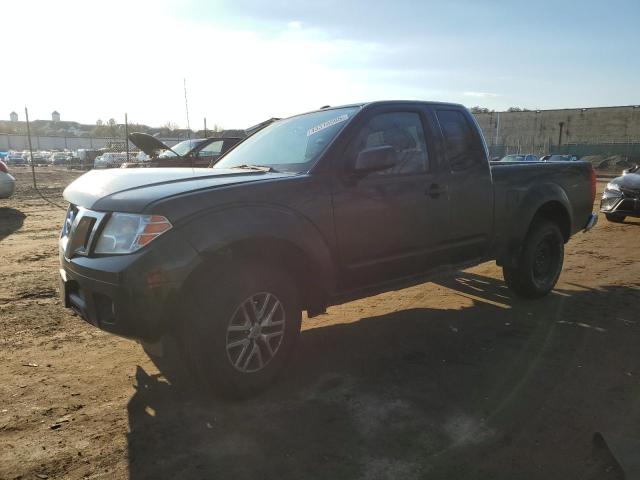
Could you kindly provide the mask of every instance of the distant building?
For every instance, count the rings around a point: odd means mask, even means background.
[[[59,112],[55,111],[53,111],[51,115],[52,117],[52,121],[55,122],[59,122],[60,120],[60,116]]]
[[[13,122],[17,122],[18,120],[18,114],[14,111],[13,110],[10,114],[10,121]]]

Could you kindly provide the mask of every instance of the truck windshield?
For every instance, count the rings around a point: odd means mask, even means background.
[[[213,168],[231,168],[247,165],[252,165],[270,167],[274,170],[295,173],[301,173],[309,170],[327,146],[355,114],[359,107],[349,107],[345,108],[326,110],[297,116],[278,121],[249,137],[215,164]]]

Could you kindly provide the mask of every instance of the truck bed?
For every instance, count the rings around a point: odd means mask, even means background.
[[[574,161],[570,162],[490,162],[490,166],[494,188],[494,248],[502,252],[511,240],[521,235],[531,218],[527,218],[527,211],[539,208],[539,198],[554,198],[553,202],[559,202],[567,209],[569,216],[566,234],[566,238],[584,229],[592,212],[592,194],[590,186],[592,182],[592,167],[588,162]]]

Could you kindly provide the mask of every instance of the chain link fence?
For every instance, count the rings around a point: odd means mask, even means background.
[[[0,134],[0,152],[6,152],[5,161],[11,165],[17,166],[33,164],[38,167],[53,166],[87,170],[93,168],[98,158],[98,166],[104,168],[111,168],[116,167],[125,162],[137,160],[140,152],[126,137],[126,129],[122,129],[110,137],[81,137],[32,135],[29,143],[29,135]],[[159,138],[170,147],[182,140],[181,138]]]
[[[533,154],[539,156],[550,154],[567,154],[574,155],[580,158],[593,156],[608,157],[619,157],[631,163],[636,162],[640,162],[640,141],[636,142],[624,143],[620,142],[614,143],[567,143],[562,145],[544,144],[533,144],[525,139],[508,144],[488,145],[491,159],[500,158],[506,155],[513,154]]]

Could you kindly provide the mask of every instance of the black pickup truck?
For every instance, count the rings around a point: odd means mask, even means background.
[[[208,383],[224,393],[246,395],[266,387],[281,370],[299,332],[303,309],[310,317],[323,313],[328,306],[425,281],[433,274],[494,259],[503,268],[505,281],[516,294],[533,299],[552,290],[562,270],[565,243],[577,232],[590,229],[598,219],[592,212],[595,193],[595,174],[587,162],[489,162],[483,137],[472,115],[459,104],[395,101],[327,108],[277,121],[236,146],[209,169],[138,169],[89,172],[68,186],[63,195],[70,204],[59,242],[61,289],[64,304],[99,328],[153,345],[157,354],[164,338],[174,338],[188,352],[191,368]]]

